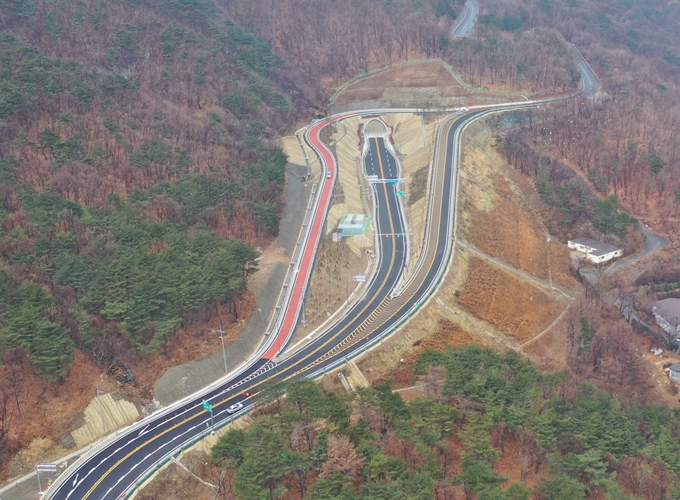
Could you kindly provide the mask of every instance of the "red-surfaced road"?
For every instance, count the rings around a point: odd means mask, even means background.
[[[347,113],[323,120],[313,125],[306,133],[307,140],[316,151],[322,161],[322,170],[319,183],[319,197],[312,216],[309,230],[303,244],[303,249],[298,270],[293,275],[289,284],[292,288],[288,303],[283,312],[284,317],[272,343],[261,358],[269,360],[276,357],[289,341],[295,329],[301,308],[305,290],[313,269],[314,258],[322,233],[331,198],[334,183],[337,177],[337,166],[334,155],[322,141],[321,136],[322,129],[332,123],[349,117],[356,113]],[[332,178],[326,178],[323,169],[323,165],[330,174]]]

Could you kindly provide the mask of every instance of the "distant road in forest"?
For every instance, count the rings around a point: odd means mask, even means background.
[[[664,247],[668,242],[665,238],[653,232],[641,224],[640,229],[644,237],[643,245],[638,252],[623,259],[619,260],[604,271],[604,276],[610,276],[615,271],[639,261],[651,253]]]
[[[464,14],[462,18],[456,22],[456,24],[452,27],[451,34],[460,37],[469,37],[470,33],[476,22],[479,12],[479,5],[476,0],[466,0]]]
[[[338,174],[335,156],[322,139],[322,130],[331,124],[355,115],[374,115],[415,110],[377,109],[341,114],[318,121],[308,128],[305,138],[318,154],[322,167],[314,214],[311,219],[293,278],[284,285],[288,290],[281,321],[264,348],[243,367],[221,382],[112,435],[62,474],[44,497],[55,500],[119,500],[127,498],[171,456],[231,421],[235,412],[246,411],[254,404],[255,396],[275,380],[290,380],[304,376],[315,376],[367,348],[413,315],[437,287],[448,265],[454,241],[455,198],[461,135],[467,124],[486,114],[504,110],[529,108],[580,97],[592,96],[599,88],[597,77],[584,59],[578,54],[578,66],[582,76],[582,89],[572,96],[546,100],[451,109],[452,114],[441,126],[435,154],[438,176],[433,188],[433,208],[427,222],[432,226],[428,232],[429,251],[424,252],[422,266],[397,294],[392,294],[404,268],[407,240],[403,213],[397,160],[387,143],[389,136],[373,137],[364,159],[365,175],[373,177],[374,221],[378,238],[377,265],[368,285],[368,292],[349,309],[338,322],[303,348],[293,353],[284,353],[297,321],[313,265],[316,250],[328,209],[330,197]],[[466,16],[476,20],[479,5],[473,0],[469,0]]]

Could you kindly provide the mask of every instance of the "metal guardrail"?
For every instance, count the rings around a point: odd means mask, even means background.
[[[78,456],[80,457],[67,467],[54,482],[50,490],[55,491],[64,478],[68,477],[90,456],[113,440],[136,429],[142,421],[138,421],[103,438],[93,444],[55,462],[59,464]],[[292,258],[284,279],[284,283],[290,283],[294,268],[299,266],[305,241],[309,238],[309,223],[316,207],[319,194],[318,184],[314,184],[304,219]],[[262,351],[266,347],[272,332],[278,329],[283,318],[284,305],[289,302],[293,287],[284,286],[279,293],[274,311],[259,347],[256,352]],[[3,488],[0,492],[5,491],[16,485],[28,480],[34,476],[35,472],[16,480]],[[195,398],[195,394],[184,397],[181,401],[187,401]],[[247,366],[246,362],[234,372]],[[210,386],[218,383],[223,379],[221,378]],[[202,393],[207,388],[203,388],[198,392]],[[308,162],[306,151],[302,148]],[[47,492],[46,500],[51,497]],[[173,405],[163,410],[168,411]],[[166,460],[158,466],[165,465]]]
[[[215,423],[212,427],[188,441],[172,449],[160,460],[146,470],[135,482],[129,489],[119,496],[117,500],[124,500],[132,498],[136,493],[139,488],[171,460],[176,458],[183,452],[189,449],[208,436],[212,435],[226,426],[231,424],[236,416],[230,418],[225,418],[223,421]],[[245,407],[239,412],[239,416],[248,412],[255,405],[250,405]]]
[[[314,377],[336,368],[339,365],[365,352],[404,323],[423,305],[429,301],[432,296],[434,289],[439,286],[446,270],[446,266],[444,266],[442,271],[437,278],[431,284],[425,292],[425,300],[418,303],[410,308],[396,320],[392,326],[366,344],[344,356],[341,356],[339,360],[311,374],[310,377]],[[488,114],[506,111],[510,109],[517,109],[563,101],[577,97],[585,93],[583,88],[578,92],[571,96],[550,100],[552,101],[532,101],[520,104],[516,103],[505,105],[488,105],[469,108],[471,109],[488,109],[488,111],[471,118],[470,121],[481,117]],[[68,477],[71,471],[96,450],[107,444],[110,441],[134,429],[138,426],[135,424],[112,434],[94,445],[89,449],[84,451],[84,455],[65,470],[59,477],[51,489],[53,491],[60,479]],[[438,110],[424,109],[407,109],[409,108],[389,110],[391,112],[414,112],[419,113],[435,111],[460,111],[464,108],[458,107]],[[284,301],[282,297],[290,298],[291,290],[287,290],[285,295],[281,295],[277,301],[277,306],[279,306],[279,312],[276,324],[279,324],[281,316],[282,305]],[[588,64],[578,50],[574,48],[581,63],[585,66],[586,70],[592,72]],[[356,113],[351,114],[357,116],[373,113],[381,110],[366,110]],[[302,245],[298,244],[293,259],[300,259]],[[453,244],[447,252],[447,256],[445,260],[448,265],[453,246]],[[163,466],[167,459],[154,465],[154,471]],[[191,445],[203,438],[204,434],[190,440]],[[16,480],[13,484],[17,484],[27,479],[27,477]],[[309,237],[309,230],[300,232],[305,235],[305,239]],[[229,419],[225,419],[225,422],[218,424],[218,428],[224,426]],[[308,207],[306,218],[311,217],[311,213],[309,206]],[[303,297],[306,290],[308,283],[304,283]],[[184,449],[184,445],[174,449],[174,453],[179,449]],[[196,396],[190,395],[183,399],[183,401]],[[285,279],[289,279],[290,267]],[[247,365],[251,361],[247,361],[239,369]],[[316,189],[316,197],[319,196],[320,191]],[[171,406],[163,410],[163,412],[170,410]],[[461,130],[468,126],[468,121]],[[49,492],[45,498],[50,498]],[[63,462],[66,458],[61,460],[57,463]],[[456,179],[456,190],[458,184]],[[137,485],[142,483],[135,482]],[[202,393],[205,388],[200,391]],[[69,457],[72,458],[74,454]]]
[[[267,336],[271,336],[271,332],[278,331],[284,318],[283,312],[283,304],[289,302],[293,292],[294,279],[301,263],[303,250],[309,243],[309,239],[313,236],[310,232],[310,224],[318,210],[323,211],[326,220],[331,202],[331,197],[329,197],[324,207],[319,206],[319,201],[322,191],[321,182],[314,184],[315,196],[310,199],[296,247],[284,281],[281,294],[285,294],[285,300],[276,308],[278,318],[273,329],[268,332]],[[311,281],[312,271],[301,285],[301,305],[295,313],[293,324],[297,323],[307,290]],[[286,347],[293,335],[294,327],[282,343],[276,356]],[[321,227],[316,237],[315,247],[318,251],[318,246],[323,236],[323,231]],[[322,178],[326,167],[324,158],[317,152],[320,161]],[[310,171],[311,167],[307,154],[298,137]],[[311,129],[307,126],[304,133],[305,141],[309,144],[308,135]],[[335,153],[328,148],[331,155],[335,158]],[[333,183],[337,182],[337,174],[333,179]],[[321,130],[332,123],[328,122]],[[309,265],[313,268],[313,262]],[[303,234],[304,238],[300,239]]]
[[[342,356],[338,356],[336,361],[308,375],[309,378],[315,378],[335,369],[348,361],[363,355],[367,351],[373,348],[384,339],[407,322],[423,305],[427,304],[439,287],[448,267],[455,244],[455,239],[447,236],[447,248],[445,256],[442,262],[441,271],[424,292],[422,298],[415,304],[410,307],[407,311],[397,318],[392,325],[379,335],[360,347]],[[459,137],[462,132],[469,124],[477,119],[492,113],[495,111],[488,111],[470,118],[456,132],[456,137]],[[457,204],[457,198],[458,182],[456,173],[455,184],[455,193],[453,197],[453,203]],[[448,232],[455,232],[456,218],[448,226]],[[425,256],[426,252],[422,251],[420,256]],[[460,157],[460,149],[457,156]],[[459,159],[458,157],[455,162],[458,163]],[[458,213],[455,209],[453,213]]]
[[[312,190],[303,221],[290,262],[284,278],[284,283],[277,299],[274,311],[264,335],[260,346],[263,346],[267,343],[271,334],[279,329],[284,316],[282,313],[284,304],[289,302],[293,289],[290,285],[295,274],[293,270],[299,267],[301,260],[304,243],[309,239],[309,224],[318,204],[317,198],[320,194],[319,183],[312,184]],[[304,127],[298,130],[295,134],[307,165],[309,175],[311,175],[311,164],[306,150],[299,136],[300,132],[306,131],[309,127]]]
[[[309,223],[313,214],[316,203],[316,198],[319,192],[318,183],[313,185],[310,200],[306,209],[300,234],[298,237],[292,257],[284,278],[284,283],[277,300],[273,314],[266,331],[262,343],[264,344],[271,333],[278,330],[283,319],[283,305],[289,302],[293,290],[290,285],[295,274],[293,270],[299,266],[302,255],[302,250],[304,247],[304,242],[309,238]]]

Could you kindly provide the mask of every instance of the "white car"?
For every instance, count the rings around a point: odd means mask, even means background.
[[[228,414],[232,414],[237,412],[241,410],[243,408],[243,404],[241,403],[236,403],[232,405],[226,410]]]
[[[326,178],[329,179],[331,179],[332,178],[332,174],[329,170],[326,174]]]

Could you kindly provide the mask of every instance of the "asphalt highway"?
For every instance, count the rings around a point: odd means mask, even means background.
[[[452,251],[459,139],[465,125],[481,115],[503,109],[536,106],[538,101],[505,106],[481,107],[451,117],[441,125],[436,148],[425,246],[410,278],[395,294],[395,286],[401,280],[407,254],[407,231],[398,190],[399,165],[382,138],[371,138],[364,159],[365,174],[379,178],[372,185],[377,253],[376,267],[365,293],[337,323],[308,345],[292,354],[283,353],[297,324],[300,302],[304,296],[313,265],[316,245],[323,231],[323,225],[337,175],[335,158],[321,140],[321,132],[326,125],[351,115],[344,114],[311,126],[305,139],[315,148],[330,176],[321,178],[315,212],[303,248],[301,263],[289,283],[288,301],[276,335],[260,354],[247,364],[236,376],[196,398],[151,417],[86,456],[72,469],[64,473],[45,497],[51,499],[73,499],[119,500],[127,497],[142,480],[182,447],[201,439],[215,427],[234,417],[226,409],[234,403],[242,403],[247,411],[257,398],[257,394],[273,382],[315,375],[371,344],[413,315],[442,279]],[[584,82],[580,95],[592,95],[600,84],[583,59],[579,64]],[[203,408],[202,399],[211,402],[212,412]]]
[[[347,315],[324,335],[293,355],[277,363],[274,358],[285,345],[286,336],[271,345],[263,357],[250,367],[247,372],[240,374],[237,382],[230,382],[154,421],[106,447],[86,460],[67,481],[63,481],[48,495],[51,499],[124,499],[139,479],[143,477],[182,443],[203,437],[232,416],[225,410],[237,401],[249,407],[260,390],[273,380],[293,379],[323,368],[344,352],[346,346],[352,344],[361,336],[374,313],[389,295],[403,270],[406,251],[406,243],[403,214],[396,185],[383,182],[373,184],[373,195],[376,207],[375,220],[376,232],[381,235],[377,240],[379,257],[377,267],[364,298],[358,301]],[[395,158],[385,147],[382,138],[371,139],[365,162],[366,175],[375,175],[384,180],[397,178],[398,166]],[[202,406],[203,398],[212,404],[212,417]],[[333,177],[323,183],[332,186],[336,172],[330,170]],[[298,319],[284,318],[283,325]],[[253,395],[244,397],[245,391]],[[292,294],[302,294],[301,289]]]

